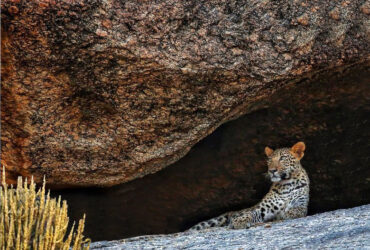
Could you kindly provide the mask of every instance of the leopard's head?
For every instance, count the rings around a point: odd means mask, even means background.
[[[290,148],[282,148],[274,150],[268,147],[265,148],[265,152],[268,158],[267,162],[268,166],[268,175],[272,182],[277,182],[285,180],[290,179],[292,173],[296,168],[300,166],[300,161],[304,155],[305,145],[303,142],[299,142]]]

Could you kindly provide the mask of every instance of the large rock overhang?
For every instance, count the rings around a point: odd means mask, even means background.
[[[152,2],[124,1],[9,1],[2,1],[2,65],[1,162],[7,168],[8,180],[15,181],[16,175],[33,176],[40,182],[45,174],[49,184],[61,186],[109,186],[129,181],[160,170],[184,156],[194,144],[215,130],[220,124],[255,110],[277,90],[318,72],[365,61],[369,58],[369,1],[297,1],[291,2],[261,1],[229,2],[219,1],[182,1],[176,0]]]
[[[259,103],[259,107],[252,112],[222,125],[211,134],[194,146],[187,155],[175,163],[159,172],[111,188],[71,189],[51,192],[56,196],[60,195],[67,200],[71,209],[69,213],[71,219],[78,220],[83,213],[87,213],[86,234],[94,240],[120,239],[138,235],[172,233],[182,231],[199,222],[219,215],[228,211],[234,211],[252,206],[259,202],[269,189],[270,181],[265,178],[266,166],[265,145],[273,148],[288,147],[299,141],[304,141],[306,145],[305,155],[301,161],[310,178],[310,199],[308,213],[310,215],[326,211],[357,206],[370,203],[370,171],[369,164],[370,132],[369,128],[370,118],[370,67],[366,65],[356,65],[339,71],[326,72],[316,77],[306,79],[277,91],[267,100]],[[91,204],[103,204],[100,206],[91,206]]]

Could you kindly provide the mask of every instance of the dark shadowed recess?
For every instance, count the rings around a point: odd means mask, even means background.
[[[306,79],[292,86],[276,92],[268,101],[259,104],[259,108],[253,112],[221,126],[212,134],[200,142],[182,159],[158,173],[111,188],[75,189],[60,191],[55,190],[53,195],[60,195],[68,201],[70,217],[75,220],[81,217],[83,213],[87,213],[86,233],[93,241],[118,239],[145,234],[171,233],[183,230],[195,223],[226,211],[239,209],[253,205],[266,193],[270,185],[263,175],[266,169],[264,147],[268,145],[273,148],[292,145],[299,140],[306,142],[307,148],[302,164],[307,170],[311,179],[311,197],[309,209],[310,214],[342,208],[347,208],[370,203],[370,128],[370,72],[366,65],[353,67],[342,72],[326,73],[311,79]]]

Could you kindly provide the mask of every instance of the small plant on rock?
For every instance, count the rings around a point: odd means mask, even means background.
[[[3,167],[2,180],[2,184],[0,187],[0,250],[14,249],[21,250],[25,249],[42,250],[68,250],[71,248],[74,250],[89,249],[90,239],[84,239],[83,232],[84,228],[85,216],[78,223],[77,231],[74,230],[75,224],[71,227],[69,234],[67,234],[69,219],[67,213],[67,205],[66,201],[61,202],[61,198],[55,199],[50,197],[50,190],[46,195],[45,188],[45,179],[42,187],[36,192],[36,186],[33,180],[28,184],[27,179],[23,182],[21,177],[18,178],[17,187],[8,186],[5,181],[5,170]]]

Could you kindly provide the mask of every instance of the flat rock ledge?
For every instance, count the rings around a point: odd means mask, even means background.
[[[188,232],[166,235],[143,236],[116,241],[109,241],[96,242],[92,244],[91,249],[299,249],[324,249],[328,248],[333,249],[370,249],[370,205],[365,205],[359,207],[337,210],[297,219],[285,221],[267,226],[261,226],[245,230],[236,230],[216,229],[211,231],[195,232]]]

